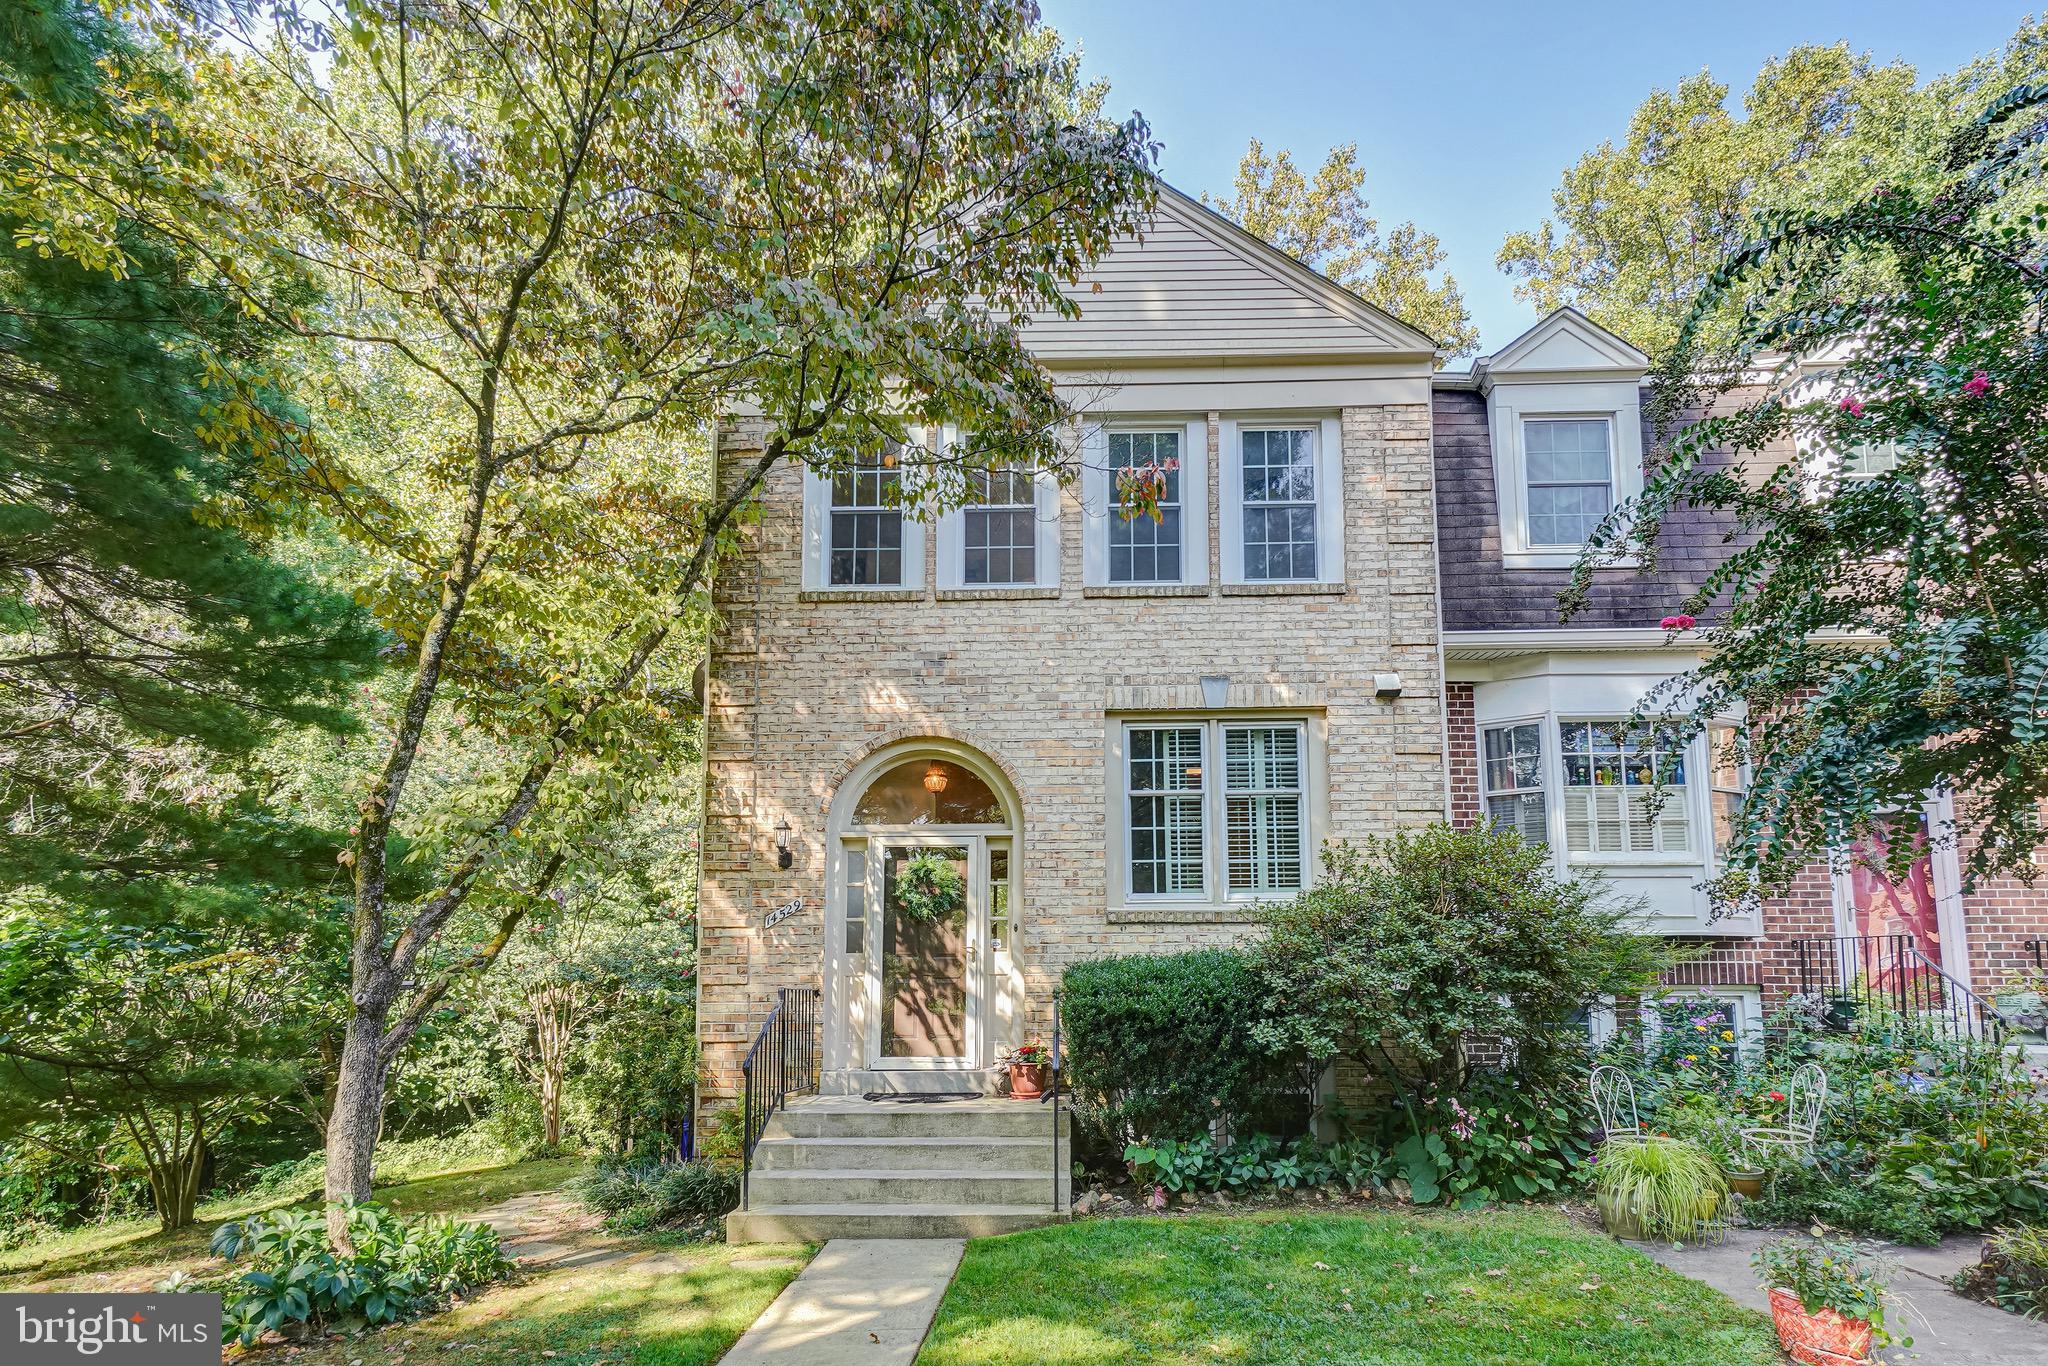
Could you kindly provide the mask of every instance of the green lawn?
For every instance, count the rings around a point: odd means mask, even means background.
[[[166,1235],[152,1219],[127,1220],[74,1230],[0,1254],[0,1290],[97,1290],[148,1286],[179,1269],[197,1275],[219,1266],[207,1249],[213,1230],[226,1220],[306,1201],[300,1196],[266,1201],[225,1201],[203,1205],[197,1223]],[[456,1171],[376,1189],[375,1199],[405,1213],[471,1212],[525,1191],[559,1189],[581,1169],[582,1159],[558,1158]]]
[[[1374,1366],[1456,1362],[1554,1366],[1767,1365],[1779,1360],[1767,1320],[1599,1235],[1582,1232],[1554,1212],[1517,1210],[1458,1215],[1328,1214],[1091,1220],[971,1243],[920,1357],[920,1366],[1065,1366],[1139,1362],[1370,1363]]]
[[[631,1240],[629,1260],[579,1269],[540,1272],[516,1284],[494,1287],[447,1313],[307,1349],[291,1356],[291,1366],[395,1366],[402,1362],[458,1361],[464,1366],[596,1366],[699,1366],[716,1361],[800,1270],[811,1249],[794,1247],[686,1244],[664,1249],[657,1240]],[[253,1359],[253,1366],[282,1355],[271,1351]]]

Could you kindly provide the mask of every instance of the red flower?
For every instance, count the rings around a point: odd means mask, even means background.
[[[1853,417],[1861,417],[1864,412],[1864,407],[1860,400],[1853,396],[1847,396],[1840,400],[1840,409]]]
[[[1987,372],[1980,369],[1975,372],[1972,378],[1962,386],[1963,392],[1973,397],[1981,396],[1990,388],[1990,380]]]
[[[1768,1098],[1774,1102],[1782,1102],[1786,1099],[1785,1094],[1779,1091],[1774,1090],[1768,1093]]]

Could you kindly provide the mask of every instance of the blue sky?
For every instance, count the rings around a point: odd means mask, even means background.
[[[1370,3],[1335,0],[1040,0],[1048,21],[1084,49],[1086,71],[1111,80],[1110,112],[1142,109],[1164,147],[1161,166],[1168,180],[1189,193],[1225,192],[1249,137],[1289,149],[1311,170],[1331,144],[1357,140],[1374,211],[1384,225],[1408,219],[1439,235],[1481,333],[1481,351],[1497,349],[1534,320],[1492,261],[1505,233],[1541,222],[1562,169],[1599,141],[1624,135],[1628,117],[1644,96],[1706,66],[1739,97],[1767,57],[1802,43],[1848,42],[1882,61],[1903,57],[1926,79],[2001,45],[2031,8],[2026,4],[1876,0],[1714,0],[1682,6],[1635,3]]]

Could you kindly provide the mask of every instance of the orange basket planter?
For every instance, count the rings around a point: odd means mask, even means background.
[[[1797,1295],[1774,1287],[1768,1291],[1772,1314],[1781,1345],[1794,1360],[1812,1366],[1851,1366],[1869,1362],[1873,1331],[1869,1321],[1847,1318],[1831,1308],[1808,1314]]]

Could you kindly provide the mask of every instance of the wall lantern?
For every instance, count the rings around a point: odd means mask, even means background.
[[[935,795],[942,793],[947,788],[949,777],[940,761],[933,760],[928,766],[923,779],[924,788]]]
[[[777,865],[779,869],[787,870],[793,865],[793,856],[791,845],[792,828],[786,817],[779,821],[774,831],[776,839]]]

